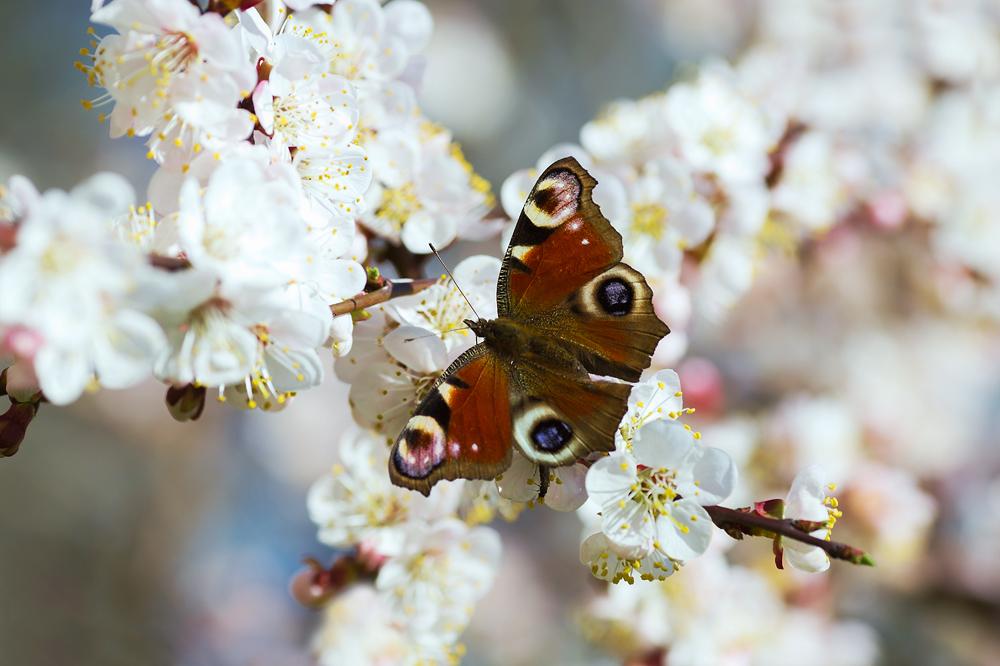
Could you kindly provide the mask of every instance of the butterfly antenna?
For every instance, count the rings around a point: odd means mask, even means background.
[[[443,261],[435,247],[429,243],[429,246],[432,251],[446,271],[455,286],[466,301],[470,308],[478,319],[481,319],[471,302],[464,293],[448,267]],[[457,330],[456,328],[451,330]]]
[[[429,337],[441,337],[442,333],[432,332],[425,335],[417,336],[410,338],[406,338],[401,342],[407,343],[412,342],[419,339],[423,339]],[[459,327],[450,329],[444,332],[449,332],[466,330],[471,328],[468,326]]]

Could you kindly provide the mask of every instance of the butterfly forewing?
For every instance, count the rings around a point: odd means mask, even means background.
[[[650,362],[649,357],[669,330],[656,316],[651,302],[652,293],[642,275],[622,262],[622,239],[591,198],[595,180],[571,157],[554,163],[542,175],[529,196],[513,234],[498,284],[498,304],[501,315],[533,325],[541,335],[560,341],[590,372],[636,382]]]
[[[566,158],[555,163],[544,172],[529,195],[511,238],[498,283],[498,309],[500,316],[526,321],[539,313],[548,312],[593,278],[619,262],[623,256],[621,238],[592,201],[591,192],[596,182],[573,158]]]
[[[496,356],[484,345],[477,345],[463,354],[444,372],[418,407],[397,439],[390,454],[389,471],[393,483],[428,494],[434,483],[441,479],[492,479],[509,467],[511,460],[511,422],[508,375]]]

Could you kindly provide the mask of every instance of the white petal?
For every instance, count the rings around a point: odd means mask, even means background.
[[[685,498],[674,503],[668,507],[670,514],[659,517],[656,522],[656,530],[659,549],[675,560],[686,561],[700,556],[709,546],[714,525],[705,509],[693,500]]]
[[[659,420],[646,423],[636,433],[633,440],[632,450],[638,463],[652,468],[682,471],[690,471],[701,455],[701,447],[690,432],[677,422],[672,420]]]
[[[496,483],[500,496],[514,502],[526,503],[535,499],[538,494],[538,482],[537,478],[538,466],[516,451],[513,454],[512,464],[498,479]]]
[[[830,565],[829,557],[822,549],[789,539],[782,539],[785,557],[790,565],[797,570],[809,573],[819,573],[827,570]]]
[[[703,506],[717,504],[726,499],[734,491],[738,478],[737,467],[729,455],[722,450],[710,447],[703,447],[703,457],[694,465],[692,488],[689,492],[689,496]],[[681,494],[685,494],[685,489],[679,488]]]
[[[448,353],[444,342],[432,332],[419,327],[409,326],[401,326],[387,335],[383,340],[383,346],[393,357],[416,372],[423,373],[440,372],[446,367]]]

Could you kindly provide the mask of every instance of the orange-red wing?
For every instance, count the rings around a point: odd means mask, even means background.
[[[602,214],[592,199],[591,192],[596,182],[572,157],[555,162],[540,177],[529,196],[513,233],[501,271],[498,286],[498,308],[500,316],[523,320],[556,306],[597,275],[619,262],[623,256],[621,237]]]
[[[505,368],[485,345],[477,345],[458,358],[443,374],[417,408],[393,446],[389,461],[389,473],[394,484],[419,491],[427,496],[435,482],[441,479],[492,479],[510,467],[512,446],[509,395],[509,377]]]

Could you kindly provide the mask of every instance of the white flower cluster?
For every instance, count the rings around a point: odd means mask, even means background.
[[[22,179],[14,179],[4,197],[3,216],[18,240],[0,266],[0,286],[5,294],[1,315],[12,388],[62,404],[74,401],[86,387],[129,387],[150,374],[182,391],[212,391],[241,408],[281,409],[294,394],[324,380],[318,348],[327,345],[339,356],[351,349],[353,326],[351,316],[332,317],[330,306],[360,293],[366,284],[367,235],[426,254],[429,241],[444,246],[459,237],[484,237],[497,228],[481,219],[491,206],[488,184],[474,173],[447,132],[419,115],[414,102],[424,65],[417,53],[427,43],[433,23],[425,6],[411,0],[395,0],[384,7],[373,0],[343,0],[331,8],[320,3],[271,3],[270,25],[253,9],[225,14],[233,3],[210,3],[206,10],[186,0],[115,0],[93,3],[92,20],[114,30],[94,45],[91,65],[77,64],[105,94],[85,107],[114,104],[109,116],[112,136],[142,136],[159,168],[149,185],[149,203],[135,208],[135,195],[122,180],[101,174],[70,193],[39,194]]]
[[[559,144],[503,183],[502,208],[515,221],[540,170],[570,154],[596,177],[595,200],[624,239],[625,260],[647,276],[658,314],[674,329],[657,350],[648,377],[633,388],[613,451],[544,471],[516,452],[511,467],[494,480],[440,482],[427,498],[396,487],[387,477],[388,448],[444,369],[477,341],[463,320],[495,318],[499,259],[471,256],[429,289],[334,319],[330,307],[370,287],[363,262],[423,254],[461,239],[481,240],[499,231],[488,184],[473,172],[449,132],[421,115],[416,105],[432,23],[428,10],[415,0],[275,1],[222,14],[235,3],[180,0],[94,0],[92,20],[115,30],[94,45],[93,63],[80,66],[107,94],[85,106],[110,105],[111,136],[146,136],[149,157],[159,165],[142,206],[123,178],[101,173],[70,191],[39,192],[25,178],[13,177],[0,197],[0,356],[9,396],[65,404],[98,387],[125,388],[152,376],[172,386],[167,401],[178,418],[196,418],[209,389],[238,408],[275,411],[325,378],[319,347],[333,347],[336,377],[350,385],[349,405],[355,424],[338,442],[336,466],[312,486],[307,505],[322,542],[350,554],[373,578],[337,591],[313,644],[322,664],[455,664],[464,652],[459,638],[500,572],[501,539],[486,523],[541,505],[576,514],[584,525],[579,558],[605,585],[576,617],[587,636],[637,663],[710,664],[812,662],[866,665],[877,660],[875,642],[866,627],[837,621],[781,594],[744,559],[732,566],[712,543],[717,505],[783,495],[781,518],[812,522],[811,536],[826,540],[841,514],[824,466],[840,481],[850,535],[862,534],[892,571],[906,571],[924,554],[938,509],[930,481],[971,463],[977,400],[995,376],[995,344],[972,324],[928,324],[940,311],[1000,315],[1000,200],[990,178],[1000,165],[1000,15],[974,0],[916,1],[760,0],[755,31],[732,66],[707,59],[695,76],[638,101],[620,100],[582,128],[578,144]],[[909,231],[931,260],[886,274],[871,239]],[[829,568],[827,550],[768,533],[779,561],[809,573]],[[943,297],[905,337],[887,312],[902,300],[891,289]],[[671,367],[686,354],[695,311],[708,317],[698,343],[718,360],[745,346],[740,370],[700,358],[678,365],[687,394]],[[844,343],[843,331],[814,329],[842,315],[866,326]],[[720,369],[743,376],[733,380],[741,407],[727,413]],[[840,298],[844,311],[809,310],[816,292]],[[774,269],[776,250],[801,258]],[[874,290],[873,305],[848,299]]]
[[[996,170],[1000,129],[997,107],[1000,91],[1000,17],[992,3],[968,0],[943,3],[930,0],[883,0],[871,3],[856,2],[768,0],[759,4],[759,29],[736,66],[737,78],[767,107],[805,130],[782,154],[783,172],[773,191],[773,210],[782,218],[792,218],[817,230],[847,218],[866,220],[877,229],[894,230],[903,226],[930,226],[943,295],[955,310],[980,311],[996,318],[1000,312],[1000,278],[996,268],[1000,254],[1000,203],[988,175]]]
[[[144,283],[154,280],[155,271],[133,247],[119,241],[110,226],[111,219],[127,213],[135,194],[124,178],[102,173],[81,184],[70,193],[56,190],[40,195],[26,178],[15,177],[0,192],[16,225],[17,246],[0,260],[0,332],[0,352],[7,370],[8,392],[22,400],[41,389],[49,400],[57,405],[72,402],[99,377],[104,386],[122,388],[136,384],[149,374],[157,354],[163,350],[167,339],[161,327],[147,313],[152,302],[143,292]]]
[[[858,622],[844,621],[831,623],[815,609],[793,609],[785,606],[777,589],[760,573],[752,569],[729,564],[720,548],[714,548],[684,570],[684,574],[664,583],[610,587],[607,596],[595,598],[577,614],[577,621],[584,635],[597,644],[627,660],[638,656],[668,653],[669,657],[645,663],[662,663],[674,666],[721,666],[725,664],[793,664],[804,660],[811,664],[865,666],[875,663],[878,655],[877,639],[870,627]]]
[[[338,548],[357,548],[359,555],[379,569],[373,588],[354,589],[339,597],[326,612],[326,621],[314,644],[323,664],[412,663],[445,664],[463,648],[456,641],[469,622],[477,601],[488,591],[499,570],[501,547],[499,535],[489,527],[475,526],[462,505],[476,491],[474,484],[442,483],[426,498],[391,485],[387,474],[388,450],[381,436],[361,429],[348,433],[339,443],[339,464],[313,485],[308,502],[310,517],[318,524],[320,541]],[[353,606],[358,595],[365,596],[368,610],[363,613]],[[349,607],[353,622],[345,622],[344,614]],[[373,641],[372,635],[385,637]]]
[[[633,584],[635,573],[643,580],[665,580],[685,562],[698,557],[708,548],[714,528],[711,518],[702,506],[719,504],[731,494],[737,483],[737,470],[731,458],[722,450],[701,446],[699,434],[675,420],[684,413],[679,381],[675,372],[663,369],[632,390],[625,419],[618,434],[617,451],[596,461],[587,473],[586,488],[594,511],[580,510],[586,524],[581,559],[597,577],[616,583],[623,580]],[[597,524],[594,515],[599,516],[599,532],[592,533]]]

